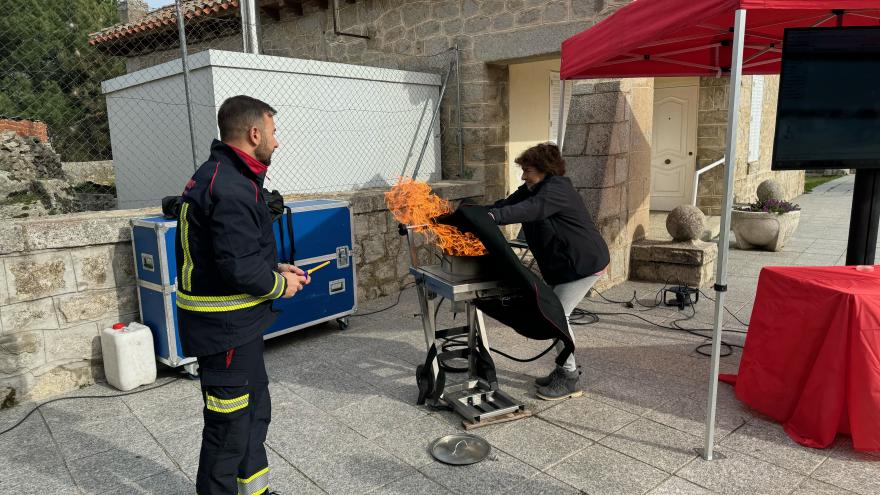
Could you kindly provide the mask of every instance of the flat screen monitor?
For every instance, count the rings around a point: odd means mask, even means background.
[[[880,170],[880,27],[843,27],[839,28],[798,28],[785,30],[783,48],[772,166],[772,170],[847,169],[871,168]]]

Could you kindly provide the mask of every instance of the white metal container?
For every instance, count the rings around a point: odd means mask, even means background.
[[[104,329],[101,333],[101,344],[106,378],[110,384],[122,391],[127,391],[155,381],[157,372],[152,333],[148,326],[133,322],[127,325],[117,323],[111,328]]]

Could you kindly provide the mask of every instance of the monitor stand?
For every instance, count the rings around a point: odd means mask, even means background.
[[[854,190],[852,202],[846,261],[846,265],[873,265],[875,260],[875,251],[878,234],[878,223],[880,223],[880,170],[868,169],[858,169],[855,175]]]

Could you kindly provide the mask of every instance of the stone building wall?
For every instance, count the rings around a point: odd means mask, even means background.
[[[777,96],[779,80],[778,76],[765,76],[761,130],[761,151],[758,161],[749,163],[748,159],[752,80],[752,76],[745,76],[742,81],[739,116],[737,161],[734,182],[734,201],[740,203],[756,201],[756,187],[764,180],[772,178],[782,184],[786,199],[791,199],[803,193],[804,173],[800,171],[778,172],[770,170],[775,126]],[[729,103],[729,78],[700,78],[700,97],[698,117],[698,147],[697,168],[711,164],[724,156]],[[700,177],[697,205],[708,215],[718,215],[724,190],[724,165],[715,168]]]
[[[118,321],[129,322],[139,318],[129,226],[131,219],[159,214],[155,209],[76,214],[35,219],[10,220],[0,223],[0,407],[7,407],[22,400],[35,400],[90,384],[102,376],[99,331]],[[385,205],[382,190],[367,190],[335,197],[350,201],[353,207],[359,302],[396,293],[408,279],[409,254]],[[476,182],[435,183],[435,192],[450,200],[483,197],[484,187]]]
[[[650,199],[651,138],[653,115],[653,79],[625,79],[605,82],[576,82],[573,88],[563,153],[567,163],[567,173],[582,196],[593,219],[609,247],[611,259],[608,275],[600,280],[600,288],[620,283],[629,277],[630,249],[633,242],[645,238],[648,230]]]

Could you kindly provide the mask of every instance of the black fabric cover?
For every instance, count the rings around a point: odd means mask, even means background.
[[[462,205],[454,213],[438,218],[438,222],[454,226],[465,232],[470,232],[480,239],[488,251],[486,259],[491,264],[493,273],[504,274],[506,281],[521,290],[512,296],[499,299],[478,300],[475,305],[486,314],[513,329],[519,334],[531,339],[542,340],[558,339],[566,346],[556,359],[556,363],[561,366],[574,350],[574,343],[569,333],[565,312],[558,298],[549,286],[522,264],[511,248],[485,207],[476,205]]]

